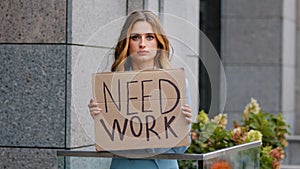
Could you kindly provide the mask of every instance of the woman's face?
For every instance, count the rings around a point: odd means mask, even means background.
[[[132,29],[130,33],[129,48],[129,52],[132,62],[132,66],[134,70],[136,69],[140,69],[153,68],[154,64],[154,59],[157,52],[158,43],[152,27],[151,24],[145,21],[139,21],[134,24]]]

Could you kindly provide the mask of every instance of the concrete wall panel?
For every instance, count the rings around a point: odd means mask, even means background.
[[[56,0],[51,0],[43,1],[45,0],[25,1],[27,0],[13,1],[5,0],[0,2],[0,22],[1,20],[0,29],[0,42],[5,43],[66,43],[66,1]]]
[[[257,0],[250,0],[252,1],[244,0],[227,0],[223,2],[223,6],[224,12],[222,16],[224,17],[237,18],[271,18],[276,17],[274,18],[279,18],[281,17],[282,5],[282,0],[263,0],[265,1]]]
[[[259,103],[264,110],[274,113],[281,111],[279,106],[281,102],[279,93],[281,85],[280,80],[280,68],[276,67],[250,66],[226,66],[227,88],[227,101],[226,103],[225,112],[243,112],[244,108],[250,101],[251,97],[255,98]]]
[[[94,34],[101,30],[105,25],[117,19],[126,15],[126,1],[122,0],[110,1],[111,0],[93,1],[69,0],[68,4],[71,9],[68,20],[68,27],[72,28],[68,33],[68,43],[77,44],[87,44],[91,45],[111,47],[110,45],[106,45],[106,42],[110,42],[110,44],[116,40],[112,38],[104,38],[98,39],[98,44],[89,44],[90,38],[93,38]],[[119,34],[119,32],[115,32],[111,31],[115,34]]]
[[[296,0],[270,0],[262,1],[256,0],[252,1],[242,0],[232,0],[228,1],[223,1],[222,20],[222,52],[224,60],[227,80],[227,99],[225,112],[237,112],[249,102],[251,97],[257,98],[262,108],[268,112],[277,113],[282,111],[287,118],[289,124],[294,128],[294,122],[293,120],[295,108],[295,66],[296,20]]]
[[[281,19],[243,19],[229,18],[223,21],[225,38],[223,41],[225,47],[223,51],[224,59],[224,64],[259,64],[263,65],[268,64],[274,64],[278,65],[280,63],[281,51]]]
[[[1,64],[0,71],[1,76],[0,80],[1,86],[0,90],[1,96],[1,103],[0,108],[1,112],[0,121],[0,129],[1,133],[0,142],[0,146],[17,146],[50,147],[64,147],[65,143],[65,93],[66,81],[65,83],[66,46],[46,45],[42,46],[36,45],[0,45]]]
[[[58,160],[56,156],[56,150],[54,149],[49,149],[27,148],[0,148],[1,153],[0,154],[0,168],[5,169],[31,169],[35,168],[52,169],[62,168],[64,167],[64,163],[63,159]]]
[[[144,8],[145,3],[144,1],[146,0],[128,0],[127,3],[127,10],[128,14],[133,11],[136,10],[143,10]]]
[[[150,10],[156,13],[160,12],[159,11],[159,1],[161,0],[144,0],[145,5],[146,9],[145,7],[146,10]]]
[[[112,63],[112,55],[113,50],[100,48],[75,46],[70,46],[72,53],[71,79],[72,85],[69,92],[70,101],[70,108],[67,119],[68,120],[67,129],[68,132],[67,137],[67,147],[73,148],[78,147],[85,145],[90,145],[94,144],[94,128],[93,124],[94,122],[90,115],[89,111],[87,106],[91,98],[93,98],[92,91],[92,74],[97,72],[110,71],[110,67]]]

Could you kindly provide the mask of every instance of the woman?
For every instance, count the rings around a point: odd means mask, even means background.
[[[124,24],[117,44],[115,49],[114,58],[115,60],[110,70],[113,71],[140,70],[149,69],[165,69],[172,68],[170,61],[170,44],[161,25],[157,16],[153,13],[149,11],[133,11],[127,18]],[[176,160],[158,160],[123,159],[113,159],[111,165],[111,169],[148,169],[175,169],[179,167]],[[98,115],[102,110],[96,102],[92,98],[88,106],[92,117]],[[165,149],[152,149],[153,152],[179,153],[183,153],[188,147],[175,147],[177,148]],[[189,105],[185,104],[182,108],[182,112],[185,116],[187,123],[191,124],[191,110]]]

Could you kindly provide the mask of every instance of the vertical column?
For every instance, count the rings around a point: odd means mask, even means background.
[[[198,73],[199,67],[198,63],[199,61],[199,42],[200,36],[199,21],[200,5],[198,0],[185,1],[177,0],[162,0],[163,4],[160,4],[160,9],[163,9],[165,11],[160,11],[163,15],[162,19],[164,28],[174,50],[174,53],[172,59],[172,63],[175,68],[182,67],[185,69],[186,79],[187,77],[188,82],[191,100],[192,111],[197,115],[199,104],[199,95],[198,90],[199,77]]]
[[[296,20],[297,24],[296,29],[296,90],[295,95],[296,93],[296,98],[295,103],[299,103],[300,101],[300,2],[298,1],[296,1],[297,5],[296,6],[296,13],[297,11]],[[300,122],[300,104],[295,104],[296,106],[296,113],[295,124],[299,124]],[[295,134],[300,135],[300,127],[299,125],[295,125]]]
[[[67,45],[68,50],[67,57],[68,60],[67,65],[67,80],[68,84],[67,91],[67,99],[68,103],[67,107],[66,126],[66,148],[71,149],[81,149],[80,147],[90,146],[88,149],[94,150],[94,123],[87,106],[91,98],[93,98],[92,91],[92,75],[97,72],[110,71],[110,67],[113,59],[113,49],[116,44],[126,15],[127,5],[127,1],[114,1],[108,0],[94,1],[68,0],[68,20]],[[80,158],[72,157],[66,159],[66,167],[74,169],[79,168],[109,168],[110,164],[110,159],[89,158]]]
[[[281,110],[286,120],[291,126],[291,131],[293,135],[295,131],[295,96],[296,98],[295,91],[295,85],[296,79],[295,81],[296,65],[296,27],[296,0],[284,0],[283,3],[283,17],[282,26],[283,30],[282,31],[282,53],[281,60],[282,72],[281,89],[282,87],[281,96],[282,94],[281,101],[281,106],[282,104]]]
[[[21,1],[2,1],[0,5],[0,17],[1,22],[0,27],[0,56],[1,60],[0,67],[0,81],[1,85],[0,90],[1,95],[0,102],[0,131],[1,135],[0,140],[0,168],[55,168],[57,163],[55,149],[65,148],[65,118],[66,64],[66,1],[57,0],[41,1],[43,0],[31,1],[19,0]]]
[[[199,66],[200,80],[200,86],[199,84],[200,92],[200,108],[208,112],[211,117],[223,111],[225,101],[223,92],[222,88],[226,88],[222,79],[224,79],[223,69],[220,63],[220,55],[219,57],[220,49],[220,29],[221,21],[220,23],[221,1],[219,0],[215,0],[213,1],[201,1],[201,11],[200,20],[201,24],[200,27],[202,32],[203,30],[203,35],[200,36],[200,55],[201,61]],[[212,61],[213,58],[216,61]]]
[[[126,8],[126,1],[118,2],[112,2],[108,0],[102,1],[91,1],[70,0],[68,6],[73,8],[69,10],[68,29],[70,30],[68,33],[68,68],[69,76],[68,76],[70,85],[68,88],[67,96],[70,102],[68,106],[70,108],[67,113],[67,148],[75,148],[94,144],[93,121],[88,110],[87,105],[92,97],[92,74],[97,72],[110,71],[111,62],[113,49],[118,39],[122,24],[125,18]]]
[[[222,1],[222,52],[224,60],[227,82],[227,100],[225,110],[229,115],[231,119],[241,119],[244,106],[249,102],[251,97],[256,98],[263,109],[272,113],[282,112],[286,115],[288,123],[293,124],[292,118],[294,110],[294,97],[287,98],[294,90],[293,84],[287,84],[285,80],[289,79],[289,82],[294,83],[293,71],[295,71],[294,67],[292,63],[295,57],[294,48],[295,42],[292,34],[296,31],[293,28],[295,21],[292,16],[295,11],[293,8],[294,1],[268,0],[262,1],[232,0],[230,1]],[[229,125],[233,122],[229,120]]]

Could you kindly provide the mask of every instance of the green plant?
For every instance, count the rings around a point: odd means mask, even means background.
[[[285,122],[281,112],[276,115],[263,111],[259,106],[256,100],[252,98],[251,101],[245,108],[243,116],[243,123],[241,126],[247,127],[251,130],[256,130],[261,132],[262,136],[262,143],[260,159],[260,168],[263,169],[275,168],[279,168],[281,161],[285,158],[285,154],[284,149],[288,144],[286,137],[288,135],[291,133],[287,130],[290,126]]]
[[[233,146],[233,142],[231,140],[230,131],[225,130],[225,129],[227,122],[227,115],[225,114],[220,114],[213,119],[208,119],[207,115],[204,111],[200,111],[199,115],[197,117],[198,123],[193,123],[191,132],[192,138],[192,143],[187,151],[187,153],[205,153],[232,146]]]
[[[230,130],[226,130],[227,120],[227,114],[220,114],[211,119],[210,120],[204,111],[200,111],[197,117],[197,123],[193,123],[191,131],[192,142],[186,153],[199,153],[197,154],[205,153],[241,144],[258,140],[262,140],[262,143],[260,157],[260,169],[275,169],[279,168],[281,162],[285,157],[284,149],[288,144],[286,137],[287,134],[290,134],[288,130],[289,126],[285,121],[281,113],[275,115],[262,111],[255,99],[251,98],[251,102],[246,106],[243,115],[243,121],[239,124],[235,119],[234,124],[234,128]],[[190,161],[180,161],[179,166],[182,168],[188,168],[194,164]]]

